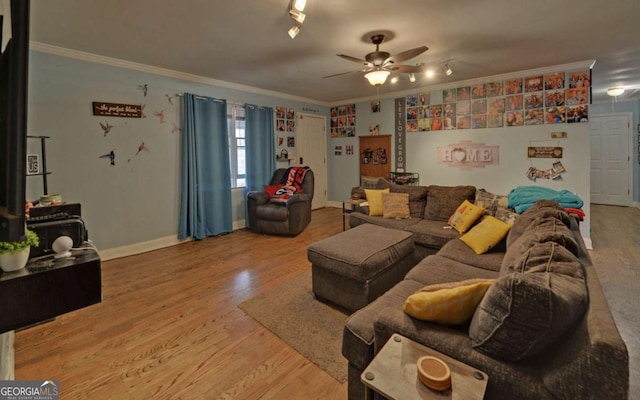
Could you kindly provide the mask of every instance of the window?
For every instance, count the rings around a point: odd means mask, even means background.
[[[231,181],[231,188],[246,187],[246,182],[245,146],[245,123],[244,108],[236,105],[228,105],[228,123],[230,159]]]

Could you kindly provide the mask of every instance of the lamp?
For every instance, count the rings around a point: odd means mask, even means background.
[[[304,22],[306,15],[300,11],[299,11],[295,9],[291,9],[289,12],[290,16],[299,24],[301,24]]]
[[[607,94],[612,97],[616,97],[624,93],[625,89],[624,87],[614,87],[612,88],[608,88],[607,90]]]
[[[390,73],[389,71],[381,70],[376,70],[365,74],[365,78],[368,80],[371,85],[375,86],[379,86],[385,83],[385,82],[387,78]]]
[[[445,64],[445,75],[448,76],[452,75],[453,71],[452,70],[448,65],[448,64],[449,63]]]
[[[299,34],[300,30],[300,25],[295,25],[289,29],[288,32],[288,33],[292,40],[293,39]]]

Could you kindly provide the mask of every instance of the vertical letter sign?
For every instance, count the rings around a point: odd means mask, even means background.
[[[394,99],[395,107],[395,146],[396,172],[405,172],[406,158],[406,136],[405,127],[406,109],[405,111],[406,103],[405,97]]]

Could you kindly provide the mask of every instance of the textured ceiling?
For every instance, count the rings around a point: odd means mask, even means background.
[[[593,71],[593,98],[595,102],[607,100],[606,88],[623,85],[629,89],[618,99],[640,98],[640,52],[638,24],[640,0],[525,1],[519,0],[405,0],[401,1],[381,0],[307,0],[307,18],[298,36],[292,41],[286,33],[293,23],[288,14],[289,0],[244,0],[228,1],[206,0],[50,0],[31,1],[31,41],[172,70],[305,98],[324,103],[374,96],[376,90],[358,73],[323,79],[323,76],[359,69],[360,65],[335,56],[338,52],[360,58],[375,50],[369,39],[372,33],[385,32],[388,38],[380,49],[393,54],[423,45],[430,47],[428,51],[403,63],[411,65],[419,62],[436,70],[434,78],[419,77],[415,83],[410,83],[404,74],[396,85],[387,83],[380,88],[380,95],[481,77],[596,59]],[[455,74],[448,77],[444,75],[442,66],[448,61]]]

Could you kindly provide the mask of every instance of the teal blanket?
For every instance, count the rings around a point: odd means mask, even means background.
[[[575,208],[579,209],[585,204],[581,198],[567,190],[558,191],[548,188],[536,186],[520,186],[512,190],[508,195],[508,207],[513,208],[519,214],[525,211],[539,200],[550,200],[558,202],[564,208]]]

